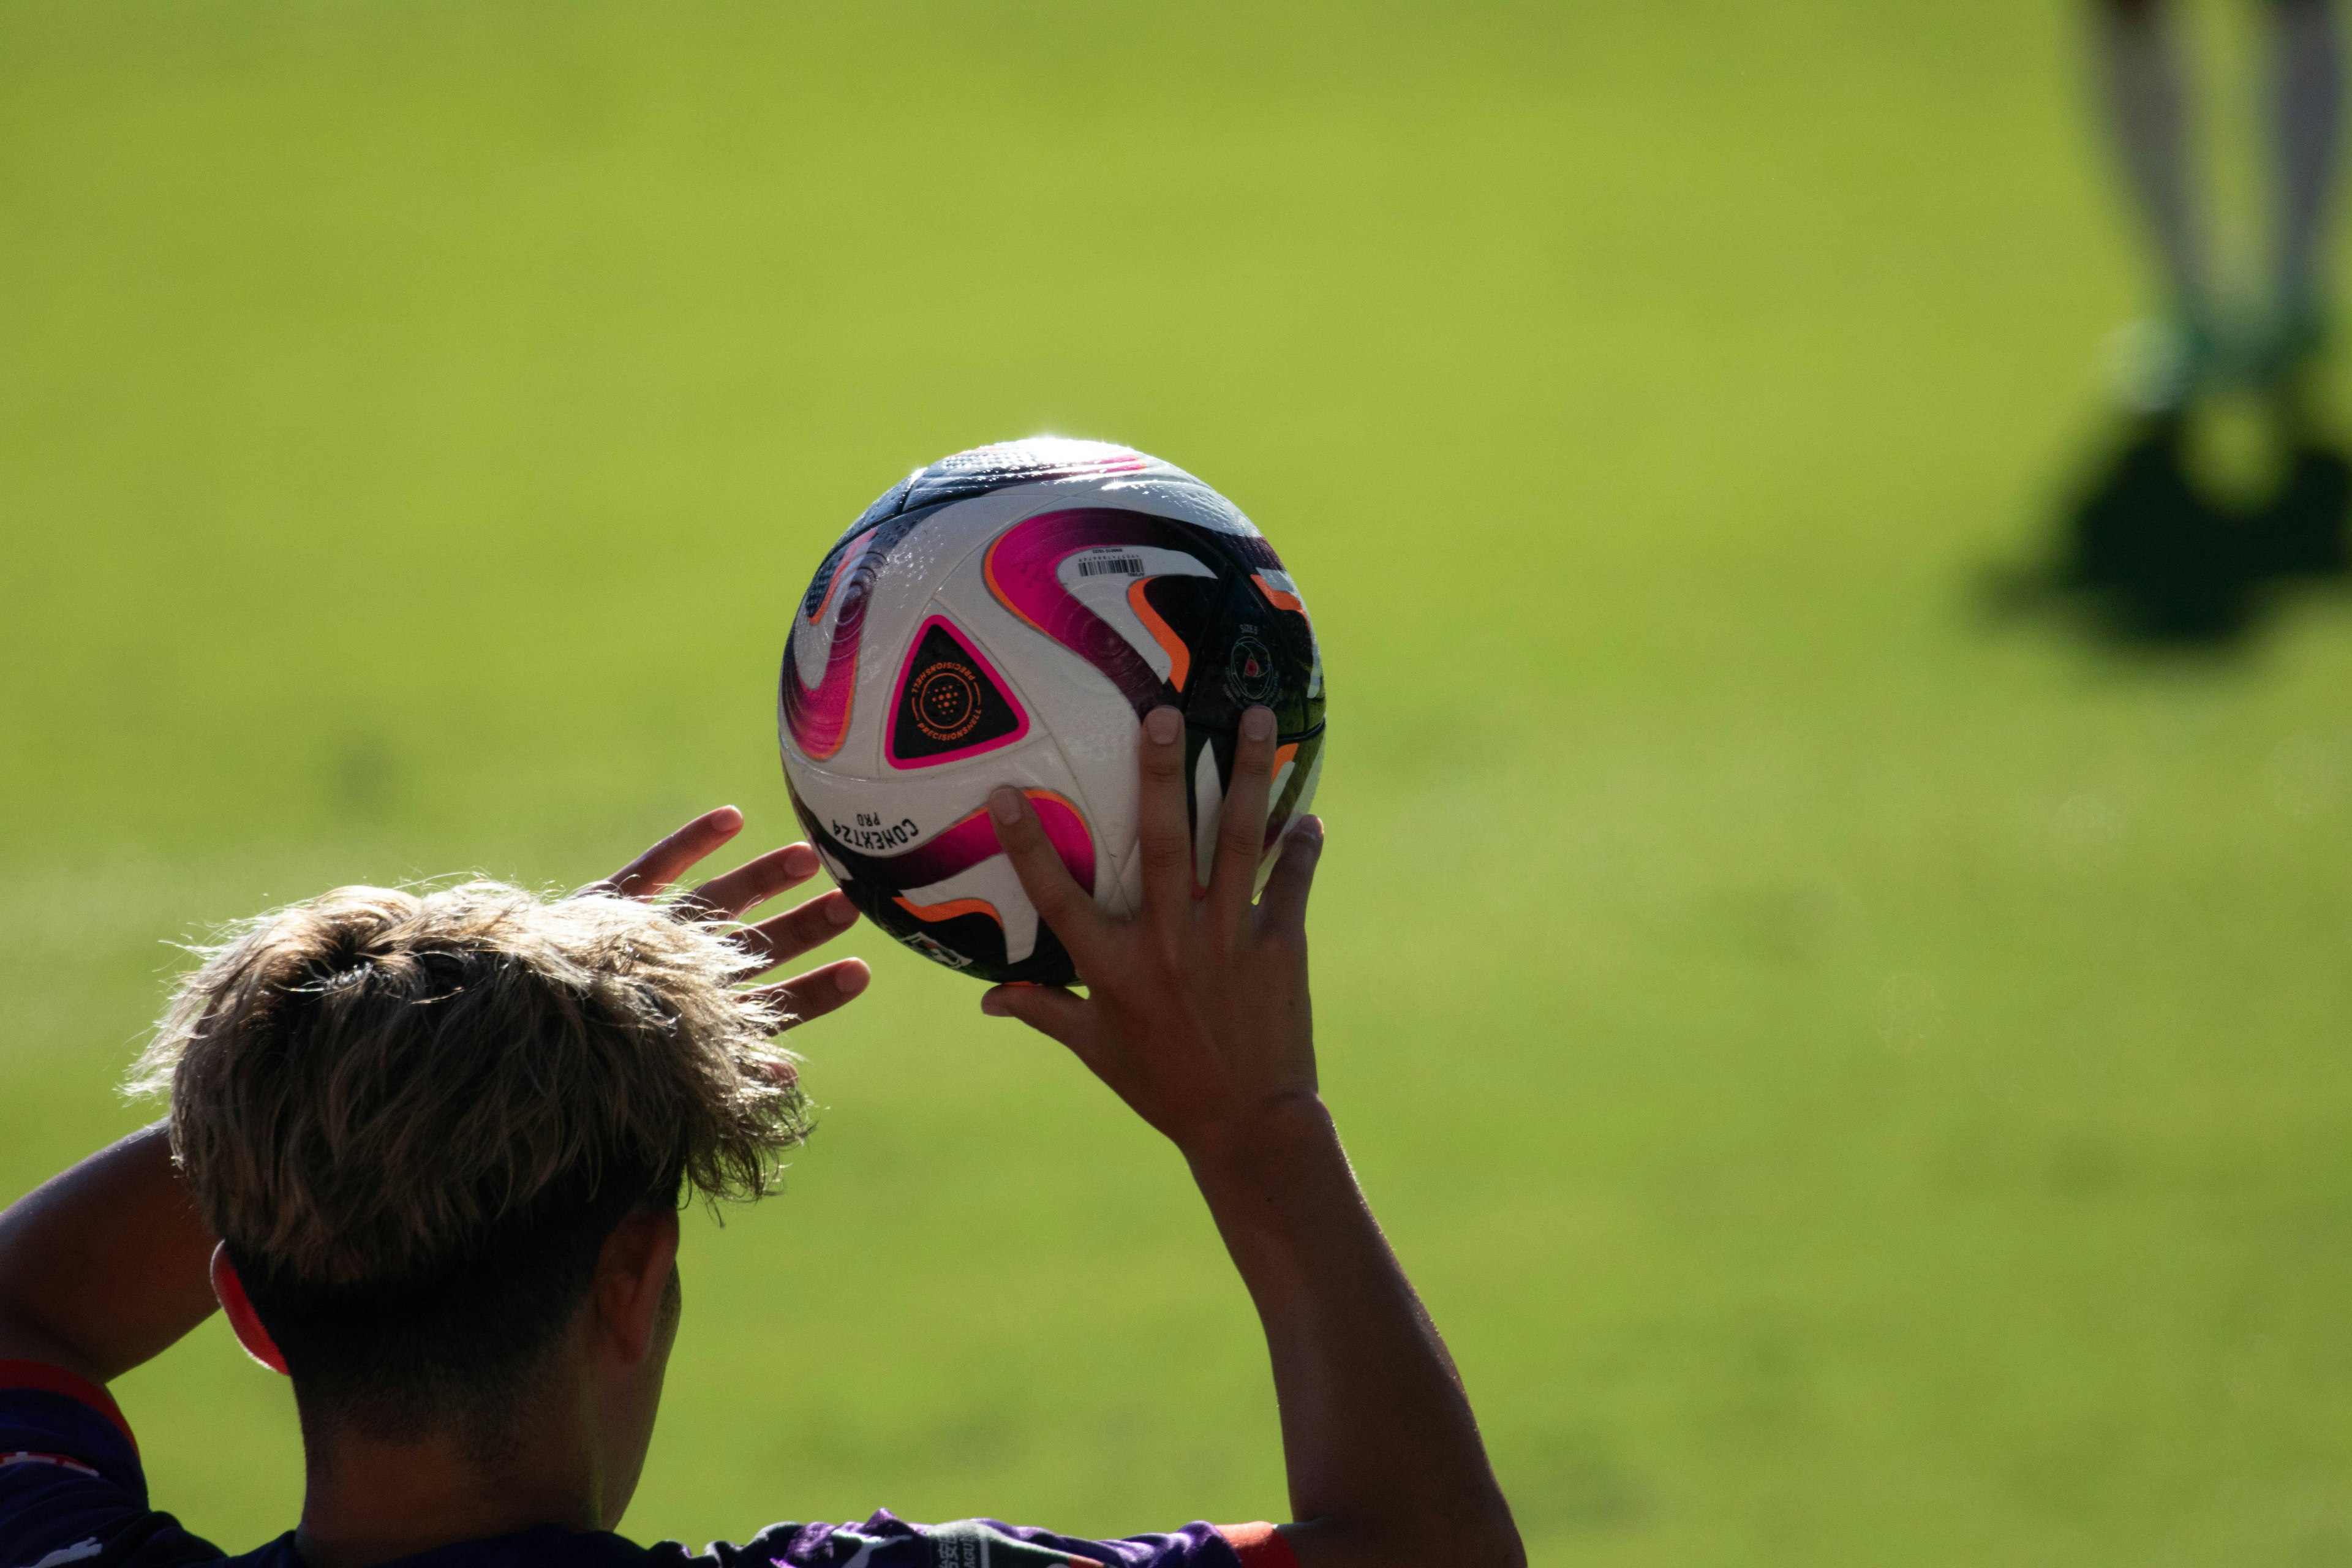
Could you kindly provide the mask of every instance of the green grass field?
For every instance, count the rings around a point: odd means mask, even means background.
[[[1316,955],[1326,1085],[1372,1197],[1456,1352],[1537,1562],[1608,1564],[2352,1563],[2352,609],[2308,597],[2234,657],[2150,658],[1981,616],[1970,587],[1986,563],[2026,553],[2099,430],[2099,345],[2138,305],[2132,260],[2079,99],[2073,11],[2060,3],[1082,6],[15,3],[0,24],[0,1199],[151,1114],[111,1090],[187,935],[324,885],[469,868],[575,884],[704,805],[734,800],[772,840],[789,832],[770,708],[786,605],[835,531],[898,473],[958,447],[1044,430],[1132,441],[1225,489],[1285,551],[1315,605],[1334,695]],[[738,1537],[775,1518],[988,1513],[1088,1533],[1285,1514],[1272,1404],[1253,1317],[1175,1158],[1046,1043],[977,1015],[978,991],[864,932],[871,999],[797,1037],[826,1118],[780,1201],[688,1228],[688,1319],[631,1534]],[[290,1526],[301,1484],[289,1399],[215,1323],[121,1385],[163,1505],[236,1551]]]

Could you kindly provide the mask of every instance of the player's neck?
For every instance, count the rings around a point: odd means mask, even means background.
[[[605,1527],[603,1490],[594,1443],[586,1431],[549,1431],[531,1451],[492,1468],[469,1457],[454,1438],[438,1436],[414,1442],[386,1442],[338,1431],[310,1460],[296,1545],[308,1568],[371,1568],[446,1544],[505,1536],[542,1525],[583,1531]]]

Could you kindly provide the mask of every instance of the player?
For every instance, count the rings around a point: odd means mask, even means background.
[[[2179,407],[2219,377],[2241,374],[2276,393],[2293,395],[2296,377],[2320,350],[2326,322],[2322,248],[2324,222],[2335,176],[2342,87],[2341,37],[2332,0],[2263,0],[2268,22],[2268,84],[2276,215],[2268,300],[2251,324],[2233,322],[2217,294],[2204,226],[2191,176],[2187,90],[2168,0],[2095,0],[2097,47],[2105,77],[2105,106],[2128,181],[2154,238],[2168,298],[2168,321],[2142,334],[2127,371],[2127,397],[2153,410]]]
[[[856,996],[867,971],[847,959],[761,990],[731,983],[813,951],[856,919],[838,891],[751,926],[723,925],[816,872],[804,844],[764,854],[666,909],[646,901],[740,830],[731,807],[693,821],[594,890],[553,903],[487,882],[416,894],[350,888],[256,921],[185,980],[143,1063],[173,1093],[168,1121],[97,1153],[0,1214],[0,1568],[167,1568],[223,1559],[148,1500],[137,1445],[103,1384],[167,1349],[221,1305],[250,1353],[291,1373],[305,1448],[306,1492],[298,1528],[234,1561],[261,1568],[627,1568],[627,1564],[887,1568],[1101,1563],[1140,1565],[1520,1564],[1525,1558],[1450,1360],[1363,1203],[1316,1087],[1303,920],[1323,832],[1311,817],[1292,833],[1261,900],[1250,900],[1273,772],[1274,714],[1248,711],[1205,893],[1195,898],[1178,712],[1161,707],[1142,726],[1143,915],[1115,921],[1073,883],[1021,793],[999,788],[989,803],[1002,847],[1090,990],[992,989],[982,1012],[1020,1019],[1061,1041],[1184,1157],[1261,1316],[1273,1360],[1294,1521],[1085,1541],[982,1521],[920,1527],[879,1511],[858,1524],[779,1524],[702,1557],[613,1536],[639,1477],[680,1311],[678,1206],[689,1193],[757,1196],[806,1120],[794,1065],[771,1037]]]

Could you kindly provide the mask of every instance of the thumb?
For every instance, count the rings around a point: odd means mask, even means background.
[[[1012,1017],[1061,1043],[1084,1058],[1094,1036],[1094,1005],[1066,989],[1033,984],[1003,984],[990,988],[980,1000],[982,1012],[991,1016]]]

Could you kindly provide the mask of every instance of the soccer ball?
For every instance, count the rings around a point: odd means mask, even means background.
[[[1270,871],[1283,833],[1309,805],[1320,769],[1326,701],[1319,652],[1300,592],[1271,546],[1241,512],[1209,486],[1171,465],[1120,446],[1043,438],[974,448],[919,469],[868,507],[825,554],[792,620],[780,671],[777,727],[793,807],[828,869],[866,918],[932,961],[990,982],[1070,983],[1076,971],[1000,852],[984,800],[1001,784],[1024,789],[1071,876],[1113,914],[1140,909],[1137,757],[1140,716],[1167,703],[1187,717],[1187,775],[1198,867],[1208,868],[1243,710],[1264,703],[1278,716],[1277,768],[1259,881]]]

